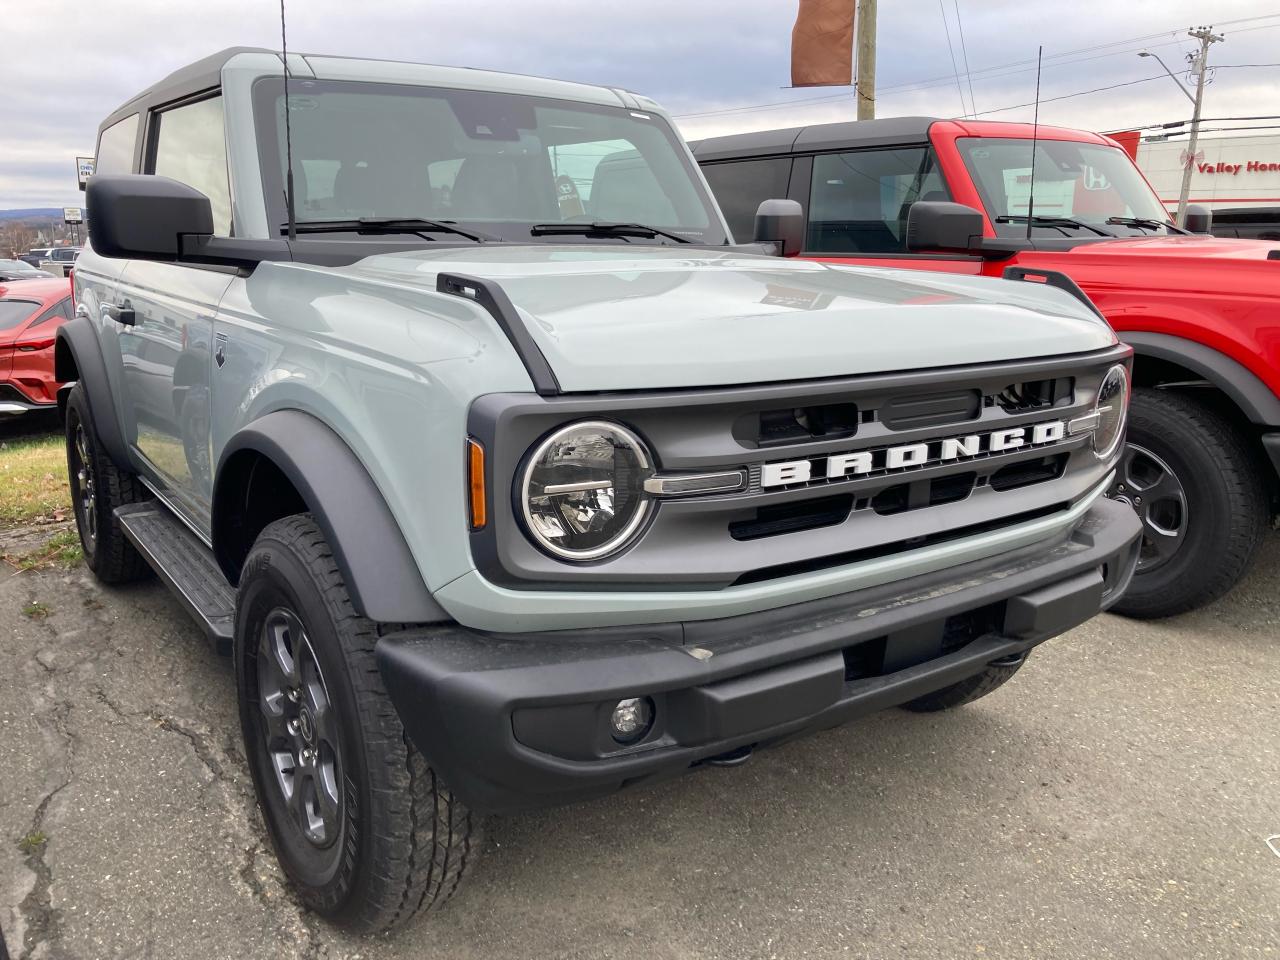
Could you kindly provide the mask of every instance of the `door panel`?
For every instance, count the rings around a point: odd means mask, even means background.
[[[133,325],[118,324],[126,413],[137,427],[132,441],[149,477],[200,531],[208,529],[211,474],[209,429],[211,348],[214,312],[232,277],[225,273],[169,264],[131,261],[115,294],[118,307],[132,311]]]

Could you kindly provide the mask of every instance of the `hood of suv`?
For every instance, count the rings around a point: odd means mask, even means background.
[[[1037,284],[875,268],[853,268],[729,252],[661,246],[495,245],[374,256],[339,270],[367,279],[421,287],[434,293],[439,272],[461,274],[497,281],[510,297],[566,392],[743,384],[832,377],[1085,352],[1115,343],[1111,330],[1070,295]]]
[[[1072,249],[1072,255],[1127,258],[1168,259],[1183,261],[1246,262],[1266,262],[1270,254],[1280,251],[1280,243],[1261,240],[1226,238],[1197,235],[1159,236],[1118,238],[1082,244]]]

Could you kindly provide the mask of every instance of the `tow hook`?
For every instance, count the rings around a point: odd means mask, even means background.
[[[1016,653],[990,661],[987,666],[996,667],[1011,667],[1019,665],[1027,658],[1027,651]]]
[[[745,745],[716,756],[708,758],[702,762],[708,765],[720,767],[735,767],[746,763],[752,757],[754,745]]]

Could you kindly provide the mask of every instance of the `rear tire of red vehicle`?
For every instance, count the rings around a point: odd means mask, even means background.
[[[1114,612],[1137,618],[1167,617],[1201,607],[1228,592],[1247,571],[1263,538],[1269,516],[1268,499],[1260,468],[1238,429],[1215,410],[1181,392],[1143,388],[1133,390],[1126,445],[1110,497],[1130,503],[1143,521],[1143,538],[1136,575],[1123,597],[1113,607]]]
[[[955,708],[982,698],[995,690],[1011,679],[1026,661],[1025,655],[1007,662],[999,662],[987,666],[984,671],[971,677],[903,704],[902,708],[912,712],[935,712]]]
[[[124,583],[150,576],[151,569],[129,541],[114,513],[115,508],[149,499],[150,494],[135,475],[122,470],[112,462],[100,445],[83,389],[78,384],[72,388],[67,402],[65,422],[70,493],[86,565],[101,582],[112,584]]]
[[[409,740],[384,686],[374,653],[379,626],[357,614],[323,533],[309,514],[300,514],[272,522],[260,533],[244,565],[237,598],[234,652],[238,698],[245,748],[260,807],[279,863],[306,907],[358,934],[385,932],[443,904],[452,896],[479,853],[481,821],[453,795]]]

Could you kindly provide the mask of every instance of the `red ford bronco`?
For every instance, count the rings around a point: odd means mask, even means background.
[[[1089,132],[1025,124],[898,118],[774,130],[703,140],[690,145],[736,236],[780,243],[784,253],[835,263],[1001,277],[1056,270],[1083,289],[1136,354],[1127,449],[1109,495],[1132,505],[1143,521],[1144,536],[1137,578],[1115,610],[1142,618],[1170,615],[1203,605],[1226,592],[1245,573],[1276,510],[1280,462],[1280,243],[1208,237],[1210,214],[1190,206],[1186,230],[1178,228],[1127,153],[1114,140]],[[755,230],[758,205],[773,201]]]

